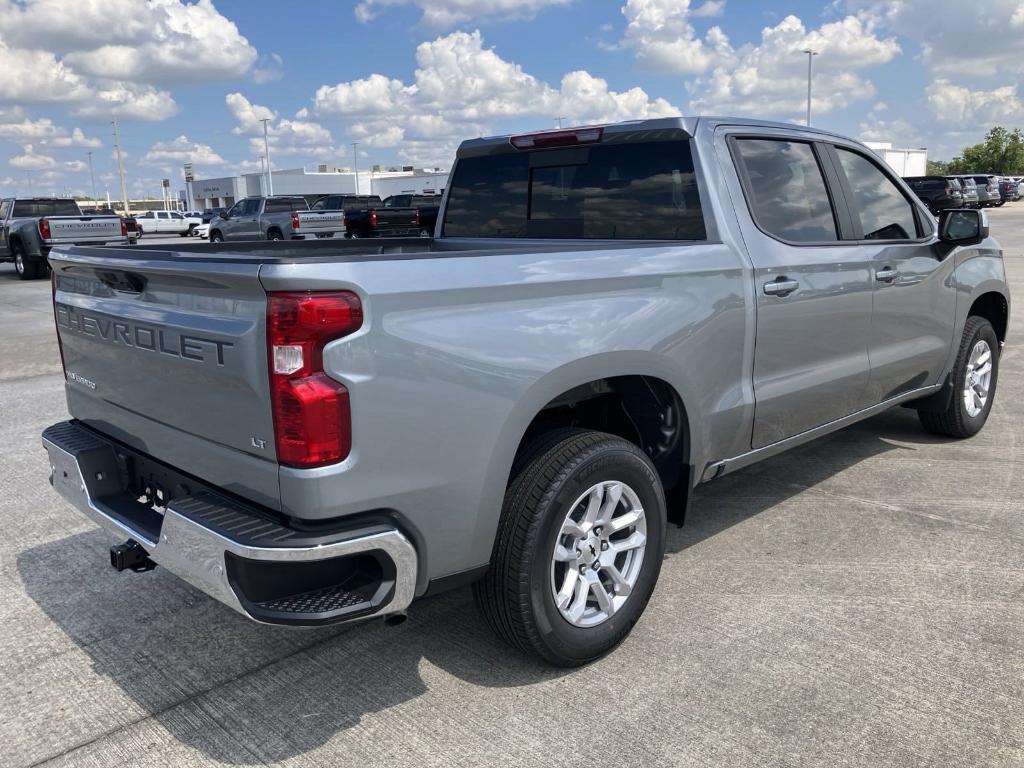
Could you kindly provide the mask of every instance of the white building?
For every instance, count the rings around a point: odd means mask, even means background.
[[[448,171],[414,169],[409,167],[399,170],[381,170],[377,168],[356,172],[350,169],[337,169],[323,165],[314,173],[303,168],[274,170],[272,178],[274,195],[303,195],[309,202],[325,194],[354,194],[377,195],[384,199],[390,195],[402,193],[441,194],[447,183]],[[200,210],[215,207],[229,207],[242,198],[267,194],[267,175],[257,172],[228,177],[196,180],[186,184],[186,197],[190,200],[189,207]]]
[[[879,156],[901,177],[922,176],[927,175],[927,160],[928,152],[926,148],[895,148],[892,142],[864,142],[866,146],[873,150]]]

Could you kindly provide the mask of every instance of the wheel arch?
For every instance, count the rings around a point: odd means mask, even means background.
[[[646,352],[613,352],[581,359],[562,366],[537,379],[520,398],[503,426],[491,460],[485,497],[492,500],[486,507],[500,510],[502,497],[511,477],[516,458],[531,440],[551,428],[574,425],[566,422],[566,416],[575,412],[580,417],[577,426],[611,432],[638,444],[650,457],[649,447],[658,448],[659,425],[653,403],[669,404],[678,418],[676,437],[661,461],[654,462],[664,480],[675,484],[679,515],[670,515],[671,521],[681,523],[693,481],[691,468],[694,464],[694,435],[700,435],[699,413],[687,404],[697,402],[687,377],[664,357]],[[603,399],[602,408],[618,402],[627,404],[627,413],[620,419],[602,424],[595,416],[595,402]],[[632,421],[641,438],[624,427]],[[671,475],[673,459],[677,475]],[[496,529],[496,516],[490,527]]]
[[[986,318],[992,325],[1001,344],[1005,341],[1008,328],[1009,312],[1009,302],[1007,298],[1001,291],[993,290],[987,290],[978,294],[973,300],[967,313],[968,317],[973,315]]]

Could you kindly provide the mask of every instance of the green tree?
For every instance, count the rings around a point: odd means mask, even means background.
[[[927,165],[926,174],[932,176],[940,176],[951,175],[950,167],[951,163],[948,161],[927,160]]]
[[[1024,133],[1019,129],[1009,130],[1001,126],[994,126],[987,134],[983,142],[965,148],[961,155],[948,162],[948,173],[991,173],[1003,175],[1024,175]]]

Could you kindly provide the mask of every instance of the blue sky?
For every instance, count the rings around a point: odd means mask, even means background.
[[[307,0],[301,4],[228,0],[0,0],[0,194],[89,192],[87,153],[92,151],[99,191],[118,195],[109,120],[119,118],[131,194],[156,194],[163,175],[180,185],[182,163],[191,158],[202,177],[258,169],[262,152],[261,116],[270,118],[274,167],[352,164],[352,141],[359,141],[359,164],[447,166],[460,139],[484,134],[553,127],[556,115],[573,124],[672,114],[739,114],[798,121],[804,118],[806,60],[800,49],[817,48],[813,123],[860,138],[929,147],[934,158],[948,158],[995,124],[1018,126],[1024,118],[1018,87],[1024,64],[1024,5],[1018,0],[989,0],[966,13],[962,0],[497,0]]]

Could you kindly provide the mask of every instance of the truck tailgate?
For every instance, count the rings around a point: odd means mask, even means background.
[[[344,211],[340,210],[333,211],[302,211],[298,212],[300,227],[294,231],[298,234],[310,234],[334,232],[339,232],[345,230]]]
[[[185,263],[162,260],[159,252],[142,252],[139,259],[95,255],[81,256],[59,249],[53,253],[55,314],[65,369],[69,409],[73,417],[141,451],[228,490],[234,488],[270,506],[279,506],[278,474],[267,368],[266,325],[266,297],[259,280],[260,263],[198,258]]]
[[[49,245],[84,243],[103,243],[123,240],[120,217],[107,215],[99,216],[84,216],[46,216],[43,220],[48,228],[49,236],[44,238],[44,244]]]

